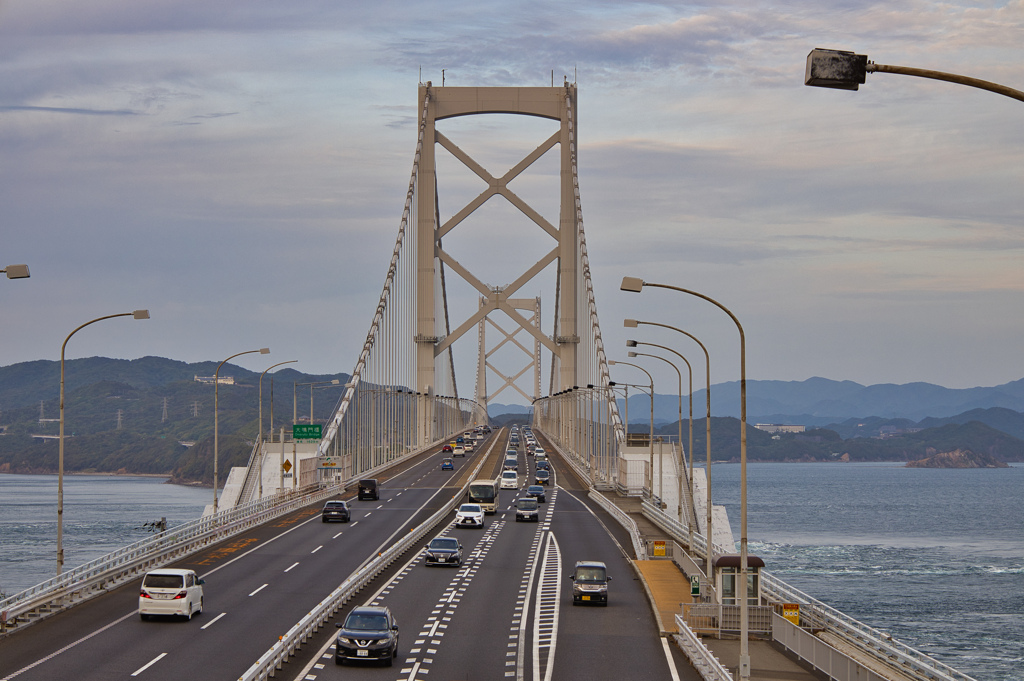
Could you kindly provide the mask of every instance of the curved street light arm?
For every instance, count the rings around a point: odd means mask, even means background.
[[[867,73],[876,72],[881,72],[913,76],[950,82],[985,90],[1024,102],[1024,92],[989,81],[951,73],[918,68],[892,65],[877,64],[869,61],[866,67]]]

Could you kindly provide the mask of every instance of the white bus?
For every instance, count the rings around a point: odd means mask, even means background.
[[[468,502],[479,504],[483,509],[486,514],[495,514],[498,502],[499,492],[499,480],[493,479],[480,479],[472,481],[469,486],[468,497]]]

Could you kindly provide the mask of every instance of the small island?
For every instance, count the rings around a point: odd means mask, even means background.
[[[949,452],[944,452],[919,460],[907,462],[906,467],[914,468],[1009,468],[1008,464],[998,460],[987,454],[978,454],[970,450],[959,449]]]

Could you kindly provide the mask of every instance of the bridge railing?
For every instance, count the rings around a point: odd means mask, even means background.
[[[814,630],[826,630],[837,635],[845,642],[854,646],[876,660],[915,678],[939,681],[974,681],[971,677],[893,638],[888,634],[861,622],[787,584],[770,573],[761,571],[762,593],[772,601],[783,603],[795,603],[800,605],[800,626]]]
[[[171,528],[151,538],[134,543],[72,569],[0,601],[0,634],[36,621],[108,591],[112,587],[131,581],[147,570],[197,552],[209,545],[235,535],[298,508],[335,495],[341,486],[324,487],[318,484],[221,511]]]
[[[932,681],[975,681],[971,677],[859,621],[787,584],[770,573],[761,570],[760,574],[762,595],[772,603],[800,603],[800,616],[801,626],[811,629],[828,631],[879,663],[917,679]],[[683,526],[670,516],[652,505],[644,503],[643,511],[646,516],[679,541],[686,542],[687,536]]]
[[[464,486],[436,512],[425,521],[371,561],[348,577],[329,595],[289,630],[240,677],[238,681],[260,681],[274,676],[302,644],[318,631],[349,600],[370,581],[423,538],[449,515],[462,501],[470,482],[476,478],[486,459],[483,456]]]

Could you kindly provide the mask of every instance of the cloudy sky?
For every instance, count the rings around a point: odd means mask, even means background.
[[[951,387],[994,385],[1024,377],[1024,103],[965,86],[877,73],[857,93],[804,87],[805,56],[814,46],[855,50],[878,62],[956,72],[1024,89],[1024,2],[829,1],[707,3],[382,1],[0,0],[0,265],[28,263],[32,279],[0,282],[0,364],[59,358],[61,341],[77,325],[98,316],[149,307],[151,321],[111,320],[75,335],[67,356],[164,356],[187,361],[217,360],[246,349],[271,346],[273,360],[298,359],[306,373],[351,371],[377,302],[402,210],[415,148],[417,87],[421,79],[453,86],[543,86],[575,79],[579,89],[579,159],[584,217],[602,327],[611,358],[624,359],[626,338],[673,345],[700,364],[699,350],[667,335],[621,328],[628,316],[683,326],[711,347],[714,382],[738,377],[736,332],[726,317],[703,302],[649,289],[639,296],[617,290],[623,275],[696,289],[730,306],[746,327],[749,379],[795,380],[817,376],[865,383],[925,381]],[[513,278],[512,250],[528,261],[550,247],[537,229],[492,227],[451,235],[451,251],[484,269],[501,286]],[[505,169],[551,134],[542,122],[516,123],[499,132],[500,117],[443,131]],[[544,325],[550,334],[552,276],[544,276],[522,293],[545,296]],[[475,348],[462,343],[460,366],[475,367]],[[457,210],[455,189],[442,196],[442,213]],[[271,362],[258,356],[243,365],[260,371]],[[512,219],[495,206],[492,224]],[[558,169],[539,163],[540,178]]]

